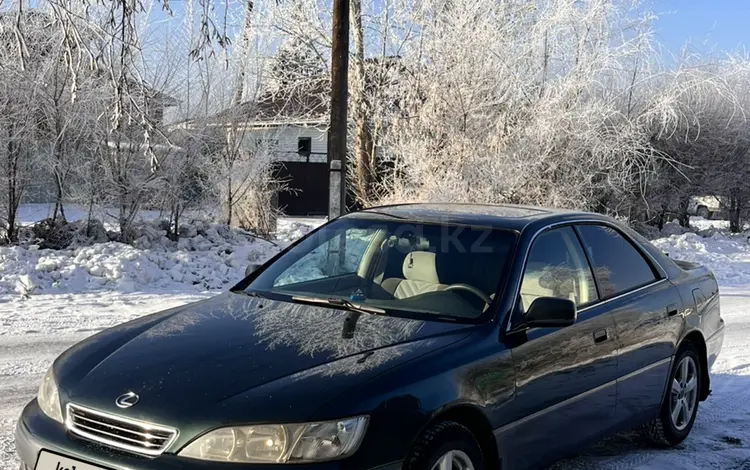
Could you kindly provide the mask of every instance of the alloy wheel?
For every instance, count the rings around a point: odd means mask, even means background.
[[[473,464],[467,454],[459,450],[451,450],[440,457],[432,468],[432,470],[474,470]]]
[[[697,404],[698,392],[697,388],[698,382],[698,371],[697,366],[694,360],[691,356],[685,356],[679,364],[671,385],[671,399],[670,414],[672,423],[676,430],[681,431],[687,428],[691,420]]]

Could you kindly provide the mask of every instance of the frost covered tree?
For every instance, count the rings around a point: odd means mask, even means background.
[[[660,226],[669,215],[676,215],[683,225],[688,226],[687,207],[692,196],[715,196],[722,200],[733,231],[741,229],[741,218],[745,217],[747,202],[750,198],[747,183],[750,173],[748,149],[747,113],[750,102],[746,99],[750,65],[745,58],[732,56],[718,60],[690,56],[684,58],[676,67],[661,76],[649,97],[649,110],[645,114],[644,125],[652,131],[650,142],[656,152],[668,156],[640,189],[638,198],[651,218]]]
[[[42,15],[26,13],[20,6],[16,12],[4,12],[0,17],[0,61],[3,65],[0,69],[0,140],[3,144],[0,148],[0,194],[2,201],[0,216],[3,225],[0,229],[0,241],[17,242],[18,232],[17,212],[26,192],[36,177],[43,160],[39,158],[39,148],[37,123],[43,114],[41,103],[43,95],[42,85],[46,79],[49,51],[55,47],[54,38],[43,32],[49,21]],[[29,54],[34,54],[38,60],[28,61]]]
[[[653,164],[655,155],[647,150],[641,129],[632,124],[623,109],[632,57],[642,53],[647,37],[634,31],[625,35],[626,24],[634,19],[619,6],[607,1],[568,2],[555,0],[534,2],[438,1],[429,2],[416,12],[414,36],[402,49],[404,97],[401,116],[395,116],[387,134],[387,145],[396,168],[383,190],[389,199],[504,202],[591,208],[602,180],[615,191],[626,191],[631,178]]]
[[[750,200],[747,121],[750,60],[742,55],[723,57],[679,57],[666,66],[650,31],[652,17],[640,6],[624,0],[508,0],[351,0],[349,186],[360,205],[407,200],[534,204],[591,210],[659,226],[674,217],[688,225],[688,204],[693,196],[714,195],[720,198],[734,230],[741,230]],[[127,241],[137,214],[145,208],[161,210],[169,220],[169,235],[176,238],[187,213],[200,210],[226,223],[266,234],[274,229],[274,197],[285,185],[275,178],[273,138],[247,125],[261,118],[274,121],[319,119],[328,108],[330,61],[330,4],[316,0],[229,2],[220,9],[208,0],[155,4],[139,0],[92,3],[81,0],[44,0],[30,8],[23,2],[0,5],[0,82],[0,190],[4,241],[16,239],[16,208],[34,188],[37,167],[49,176],[54,218],[64,220],[63,203],[69,201],[107,208],[118,219],[123,240]],[[179,101],[173,121],[165,126],[159,101],[171,95]],[[154,9],[165,8],[169,33],[155,34]]]
[[[231,50],[204,47],[200,50],[194,47],[197,41],[190,29],[195,19],[186,18],[187,41],[194,52],[189,63],[182,64],[187,72],[183,84],[180,111],[180,123],[170,134],[171,141],[184,148],[187,161],[193,160],[198,163],[187,166],[205,167],[200,178],[200,206],[228,225],[239,226],[265,236],[275,229],[276,210],[273,203],[276,192],[283,188],[275,181],[273,169],[273,149],[266,143],[257,146],[246,125],[258,115],[258,102],[270,94],[266,71],[272,65],[262,51],[277,38],[261,26],[256,27],[254,17],[263,13],[244,5],[242,9],[236,12],[235,19],[243,25]],[[196,188],[192,187],[185,194],[192,194]],[[284,110],[278,109],[277,114],[282,117]]]

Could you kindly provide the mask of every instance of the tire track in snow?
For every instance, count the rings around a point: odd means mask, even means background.
[[[699,418],[695,424],[694,429],[699,430],[710,429],[712,425],[726,419],[730,416],[735,416],[738,411],[746,410],[748,402],[750,402],[750,387],[744,385],[748,380],[748,376],[734,375],[716,375],[713,379],[714,383],[719,382],[721,388],[718,390],[713,390],[707,401],[703,402],[699,405]]]

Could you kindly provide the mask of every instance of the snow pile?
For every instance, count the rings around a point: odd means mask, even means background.
[[[654,244],[668,254],[671,258],[694,262],[706,266],[714,272],[721,285],[733,285],[750,283],[750,245],[747,233],[733,235],[720,232],[709,227],[710,236],[704,236],[694,233],[685,233],[655,240]]]
[[[691,215],[689,223],[689,228],[681,226],[677,219],[665,223],[661,230],[655,226],[641,222],[637,222],[630,224],[632,228],[648,239],[652,240],[693,232],[705,237],[709,237],[716,233],[727,233],[729,230],[729,222],[725,220],[719,220],[707,219]],[[750,230],[750,225],[746,224],[744,230]],[[619,220],[623,223],[627,224],[627,220]]]
[[[263,261],[276,251],[273,245],[261,242],[250,242],[246,245],[229,245],[207,246],[201,251],[175,251],[143,249],[116,242],[109,242],[71,250],[41,250],[36,247],[0,247],[0,270],[3,274],[0,280],[0,294],[15,293],[25,295],[34,293],[77,292],[96,290],[117,290],[121,292],[146,291],[168,288],[178,289],[180,284],[194,286],[199,290],[213,290],[226,288],[241,278],[245,268],[251,261]]]
[[[690,230],[680,225],[675,221],[664,224],[663,228],[661,230],[655,226],[639,222],[634,223],[630,225],[633,229],[646,238],[650,240],[657,239],[674,235],[678,235],[689,232]],[[623,223],[627,224],[627,222],[621,221]]]
[[[729,220],[721,220],[707,219],[700,217],[694,216],[690,218],[690,223],[691,227],[700,231],[704,231],[712,229],[723,230],[729,230]],[[748,229],[747,223],[743,229]]]
[[[301,238],[306,235],[311,231],[327,221],[325,218],[282,218],[277,221],[277,231],[275,234],[275,238],[280,244],[287,245]]]
[[[69,293],[111,290],[122,292],[184,291],[186,287],[201,291],[226,289],[242,278],[246,266],[251,263],[262,263],[280,250],[297,233],[308,233],[312,225],[290,223],[280,224],[279,237],[284,241],[280,243],[259,239],[244,231],[215,224],[197,222],[184,226],[180,240],[176,242],[166,238],[166,231],[153,224],[142,224],[137,227],[136,238],[132,245],[110,242],[61,250],[41,249],[38,245],[6,247],[0,247],[0,294],[23,295],[50,293]]]
[[[682,227],[678,222],[674,221],[666,223],[660,232],[660,236],[665,236],[680,235],[689,232],[688,228]]]

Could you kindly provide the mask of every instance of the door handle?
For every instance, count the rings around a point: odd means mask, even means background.
[[[678,306],[675,304],[671,304],[666,307],[667,314],[669,317],[674,316],[678,314]]]
[[[600,343],[606,341],[608,338],[608,333],[607,329],[602,329],[595,331],[593,334],[594,342],[596,343]]]

